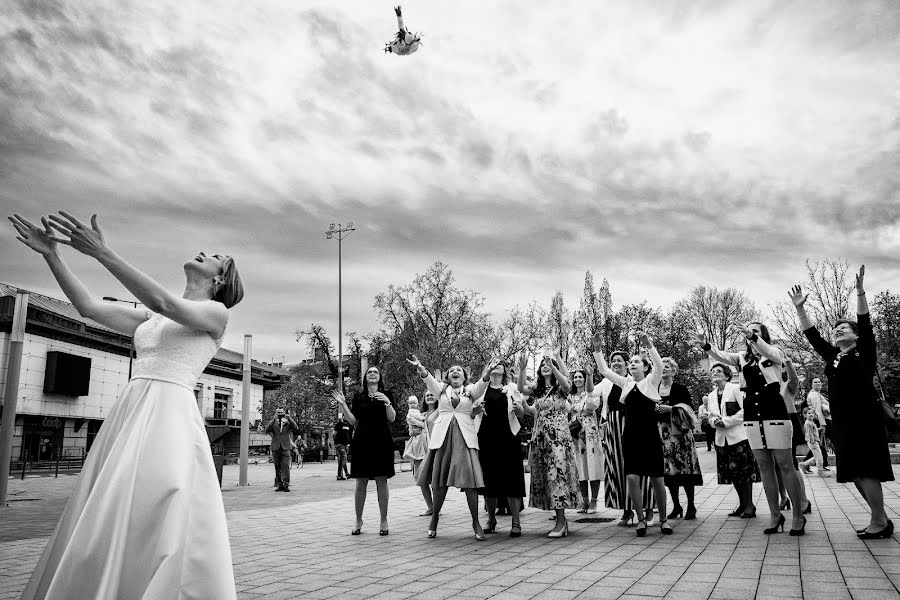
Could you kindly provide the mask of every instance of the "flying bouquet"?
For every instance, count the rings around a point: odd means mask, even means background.
[[[386,44],[384,52],[400,55],[408,55],[417,51],[421,43],[421,38],[419,33],[414,34],[405,28],[402,17],[401,8],[402,7],[398,6],[394,9],[397,17],[399,30],[395,35],[394,39]]]

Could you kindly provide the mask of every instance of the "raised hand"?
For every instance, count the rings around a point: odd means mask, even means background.
[[[865,266],[861,265],[859,272],[855,277],[855,282],[857,294],[861,295],[865,293],[864,286]]]
[[[522,371],[527,367],[528,355],[527,351],[523,350],[519,358],[519,365],[520,371]]]
[[[707,337],[705,333],[697,331],[699,332],[691,332],[691,342],[697,345],[701,346],[705,346],[707,342]]]
[[[592,341],[593,351],[596,352],[602,351],[603,347],[602,339],[600,333],[595,333],[591,339]]]
[[[8,218],[18,232],[18,240],[33,250],[44,256],[52,254],[57,251],[57,244],[60,240],[54,236],[50,224],[45,217],[40,218],[44,229],[36,226],[26,219],[18,214],[14,214],[13,216]]]
[[[412,366],[418,368],[422,366],[419,360],[416,356],[411,354],[409,358],[406,359],[406,362]]]
[[[72,215],[64,211],[58,211],[63,216],[50,215],[50,225],[67,238],[58,241],[65,244],[86,255],[96,258],[108,250],[104,236],[98,224],[97,215],[92,215],[90,228]]]
[[[346,400],[344,395],[341,391],[335,390],[331,392],[331,396],[340,404],[346,405]]]
[[[640,344],[646,348],[653,346],[650,336],[645,332],[641,331],[637,333]]]
[[[791,288],[789,292],[789,296],[794,306],[798,308],[804,305],[808,298],[809,293],[804,293],[800,285],[796,285]],[[857,285],[859,285],[859,280],[857,275]]]
[[[741,332],[744,336],[748,338],[752,337],[753,333],[750,329],[743,324],[735,322],[731,324]]]

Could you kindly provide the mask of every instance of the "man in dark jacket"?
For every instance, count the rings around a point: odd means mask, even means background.
[[[264,430],[272,436],[271,449],[276,474],[275,479],[276,491],[289,492],[292,432],[300,431],[297,424],[290,416],[286,415],[284,409],[279,407],[275,416]]]
[[[351,438],[352,426],[341,416],[335,425],[333,437],[338,463],[337,480],[343,480],[350,477],[347,467],[347,451]]]

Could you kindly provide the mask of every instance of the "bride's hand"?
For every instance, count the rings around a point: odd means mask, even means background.
[[[65,211],[58,211],[62,217],[50,215],[50,225],[68,239],[59,239],[58,242],[71,246],[76,250],[96,259],[109,250],[102,232],[98,224],[97,215],[92,215],[90,229],[78,219]]]
[[[45,217],[41,217],[41,221],[45,229],[39,228],[23,217],[15,213],[13,216],[8,218],[15,228],[19,235],[17,239],[33,250],[44,256],[50,255],[56,253],[58,249],[57,244],[60,240],[54,236],[50,224]]]

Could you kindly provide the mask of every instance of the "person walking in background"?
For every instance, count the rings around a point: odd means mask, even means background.
[[[351,441],[351,464],[350,477],[357,479],[354,501],[356,524],[350,535],[360,535],[363,522],[363,513],[369,480],[375,479],[380,515],[380,536],[389,536],[388,519],[389,490],[387,480],[395,475],[393,440],[389,426],[397,418],[392,396],[385,388],[383,376],[378,367],[370,366],[365,373],[363,388],[352,398],[352,407],[347,405],[344,395],[339,391],[331,392],[346,419],[356,429]]]
[[[752,500],[752,484],[761,481],[761,475],[749,443],[743,424],[743,394],[737,384],[731,383],[732,371],[727,365],[716,363],[710,369],[710,377],[715,389],[705,398],[709,409],[709,423],[714,427],[718,480],[719,485],[730,484],[734,486],[738,499],[738,506],[728,515],[744,518],[756,518],[756,508]]]
[[[697,423],[697,418],[693,411],[690,393],[687,387],[673,380],[678,372],[678,364],[672,357],[665,357],[663,361],[662,379],[658,389],[661,398],[659,430],[663,445],[663,453],[665,464],[665,484],[669,491],[673,502],[673,509],[668,518],[677,518],[683,514],[686,521],[696,519],[696,508],[694,502],[695,486],[703,486],[702,476],[695,445],[693,431]],[[683,512],[679,498],[679,487],[684,487],[688,508]]]
[[[341,413],[338,420],[335,424],[334,429],[333,438],[337,460],[337,480],[344,480],[349,479],[350,475],[347,465],[348,461],[348,449],[351,439],[352,427]]]
[[[813,457],[800,463],[800,466],[807,475],[813,472],[810,469],[810,464],[815,464],[819,475],[823,477],[830,476],[830,472],[824,470],[823,465],[822,453],[819,443],[820,430],[815,420],[816,411],[811,406],[806,409],[806,419],[804,423],[804,434],[806,442]]]
[[[823,339],[807,314],[804,306],[808,296],[799,285],[792,288],[789,293],[805,335],[815,350],[824,360],[834,427],[834,440],[836,451],[837,482],[842,483],[852,481],[871,509],[870,523],[856,533],[863,539],[889,538],[893,535],[894,525],[885,512],[882,483],[894,480],[880,402],[873,381],[877,368],[877,349],[864,287],[865,266],[861,266],[856,278],[858,322],[842,319],[835,323],[832,330],[834,346]]]
[[[290,472],[292,441],[292,433],[299,431],[297,424],[290,416],[286,414],[283,408],[279,407],[264,431],[272,436],[270,448],[275,470],[275,487],[277,492],[290,492]]]
[[[819,430],[819,436],[821,444],[822,453],[820,469],[828,470],[828,460],[825,441],[826,431],[826,416],[824,412],[825,400],[821,392],[822,388],[822,383],[820,377],[815,377],[812,381],[812,389],[808,392],[806,400],[807,406],[814,411],[815,421]],[[804,460],[811,463],[816,461],[811,447]]]
[[[16,214],[10,219],[18,233],[18,240],[42,256],[60,287],[79,314],[133,339],[137,354],[132,375],[99,430],[60,519],[43,550],[22,597],[58,600],[77,598],[157,598],[164,597],[234,599],[236,595],[229,538],[221,492],[202,417],[193,394],[198,377],[221,346],[229,318],[229,310],[243,298],[243,287],[232,257],[200,253],[183,264],[186,285],[182,296],[174,294],[120,257],[109,246],[94,214],[88,225],[64,211],[40,221],[43,228]],[[58,244],[65,244],[100,263],[147,308],[140,309],[100,300],[77,278],[60,256]]]

